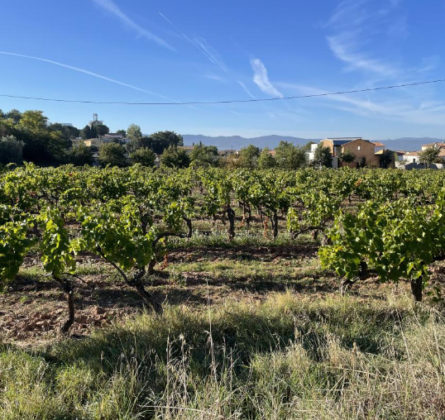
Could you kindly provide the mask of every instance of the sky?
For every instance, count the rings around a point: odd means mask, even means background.
[[[277,0],[226,0],[222,2],[198,0],[183,1],[175,0],[16,0],[2,3],[2,24],[0,28],[0,94],[77,100],[144,102],[166,102],[258,99],[368,88],[445,78],[445,0]],[[51,122],[63,122],[82,127],[91,120],[94,112],[114,131],[137,123],[145,134],[165,129],[187,134],[259,136],[273,134],[310,138],[357,136],[372,139],[406,137],[445,137],[445,82],[428,85],[324,97],[267,102],[214,105],[150,106],[58,103],[0,97],[0,109],[41,109]]]

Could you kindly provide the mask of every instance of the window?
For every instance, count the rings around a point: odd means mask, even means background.
[[[360,150],[361,146],[359,146],[358,145],[357,150]]]

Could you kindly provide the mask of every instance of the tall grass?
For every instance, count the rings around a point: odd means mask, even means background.
[[[376,418],[393,419],[436,419],[445,417],[445,326],[440,315],[431,310],[400,298],[368,301],[357,298],[336,296],[314,302],[288,293],[272,295],[262,304],[233,303],[200,310],[183,307],[169,307],[161,318],[145,314],[125,323],[97,333],[85,340],[66,340],[44,349],[30,351],[3,344],[0,355],[0,417],[7,419],[128,419],[146,418],[189,419],[291,419],[295,418],[320,419]]]

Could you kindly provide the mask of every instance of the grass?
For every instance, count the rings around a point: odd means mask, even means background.
[[[0,353],[0,416],[5,419],[134,419],[138,418],[203,419],[285,419],[294,418],[323,419],[371,418],[398,419],[437,419],[445,416],[445,326],[442,317],[425,306],[413,305],[409,298],[389,295],[385,300],[373,300],[350,296],[331,295],[316,301],[289,293],[271,293],[262,303],[233,302],[201,308],[192,308],[181,305],[167,307],[162,317],[143,314],[122,324],[98,331],[88,338],[81,340],[68,339],[44,348],[26,350],[4,344]]]

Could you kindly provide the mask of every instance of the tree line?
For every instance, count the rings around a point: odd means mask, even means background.
[[[113,166],[124,167],[136,164],[151,167],[158,163],[163,166],[172,168],[201,167],[253,168],[266,169],[274,168],[289,169],[297,169],[308,165],[307,155],[310,145],[299,147],[283,140],[273,152],[267,148],[261,149],[252,144],[238,151],[222,155],[215,146],[207,146],[200,143],[187,150],[181,146],[185,145],[182,136],[172,131],[162,131],[145,136],[138,125],[132,124],[125,130],[121,129],[116,132],[121,138],[110,139],[97,145],[86,146],[82,140],[100,138],[110,133],[110,128],[100,121],[92,121],[81,130],[71,125],[56,123],[50,123],[42,111],[30,110],[23,112],[16,110],[6,112],[0,111],[0,164],[29,162],[42,166],[56,166],[66,164],[73,164],[77,166],[90,165],[98,163],[102,166]],[[330,150],[319,147],[315,153],[315,161],[311,163],[318,166],[331,166]]]

